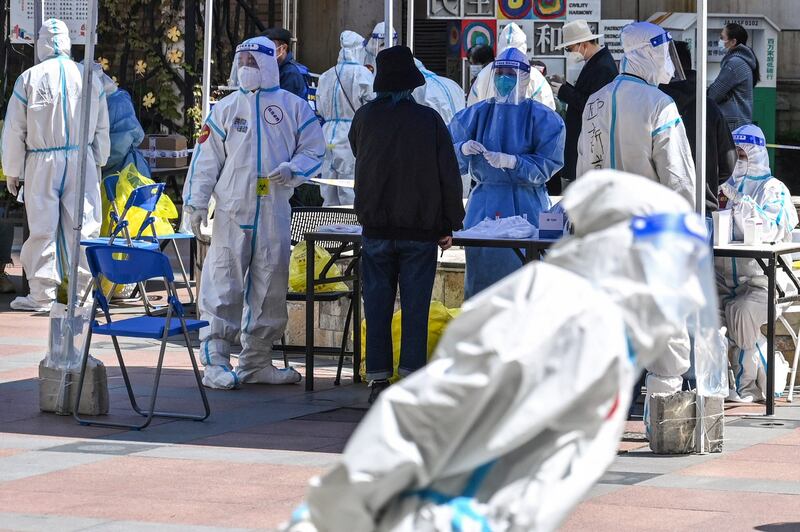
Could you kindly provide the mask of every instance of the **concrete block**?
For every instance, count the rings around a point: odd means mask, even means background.
[[[319,319],[319,329],[324,330],[340,331],[344,328],[345,317],[326,313],[324,312],[320,312]]]
[[[445,272],[444,298],[441,300],[447,308],[459,308],[462,306],[464,299],[464,270],[460,271],[449,271]]]
[[[55,369],[45,366],[43,359],[39,365],[39,384],[40,410],[47,412],[52,412],[62,415],[71,415],[75,405],[77,397],[79,374],[79,370],[69,371]],[[109,407],[108,385],[106,369],[102,362],[90,356],[88,361],[78,413],[82,415],[94,416],[108,413]],[[68,392],[64,398],[60,400],[62,381],[66,378],[68,385]]]
[[[445,301],[445,290],[444,286],[445,280],[445,273],[440,270],[438,270],[435,275],[434,283],[432,293],[432,300]]]
[[[688,391],[669,394],[651,394],[650,399],[650,416],[651,422],[650,449],[656,454],[688,454],[696,452],[696,443],[695,432],[697,424],[696,395],[695,391]],[[707,452],[722,452],[724,424],[723,399],[715,397],[706,397],[704,403],[704,447]]]

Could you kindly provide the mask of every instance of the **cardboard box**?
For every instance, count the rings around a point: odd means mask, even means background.
[[[152,134],[146,136],[139,148],[140,152],[148,162],[152,168],[177,168],[187,166],[189,161],[188,146],[187,140],[184,136],[176,134],[165,135],[159,134]]]

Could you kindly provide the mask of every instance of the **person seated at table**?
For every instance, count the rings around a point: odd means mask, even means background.
[[[756,259],[719,258],[716,265],[720,291],[720,305],[729,338],[736,347],[729,354],[734,377],[729,399],[742,402],[763,401],[766,397],[766,338],[761,332],[761,326],[767,322],[768,280]],[[765,137],[761,129],[754,125],[745,125],[732,132],[738,156],[733,175],[719,188],[728,200],[727,207],[732,210],[734,240],[742,240],[746,221],[754,218],[762,223],[761,237],[763,242],[790,242],[792,229],[798,224],[798,217],[791,200],[791,195],[785,184],[771,175]],[[796,292],[789,276],[780,270],[775,284],[787,294]]]
[[[470,173],[477,184],[470,194],[464,226],[469,229],[487,218],[518,216],[526,215],[529,222],[538,227],[538,214],[552,207],[545,183],[564,165],[565,126],[560,116],[546,106],[526,96],[531,70],[527,57],[514,47],[499,53],[494,63],[492,74],[497,96],[470,106],[456,115],[449,126],[462,175]],[[509,249],[466,248],[465,298],[471,297],[522,266],[518,257]]]

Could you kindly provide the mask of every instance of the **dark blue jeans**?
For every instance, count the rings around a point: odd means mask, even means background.
[[[368,380],[388,379],[393,374],[392,321],[395,301],[399,284],[402,312],[402,331],[399,369],[400,375],[406,375],[424,366],[427,360],[427,335],[429,310],[437,263],[437,242],[374,239],[363,237],[361,264],[365,318],[367,322],[366,335],[366,367]]]

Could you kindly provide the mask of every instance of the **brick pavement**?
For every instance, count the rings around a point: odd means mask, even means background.
[[[208,391],[213,415],[204,423],[158,419],[143,432],[77,426],[73,419],[38,412],[37,364],[47,349],[47,317],[7,311],[10,297],[0,297],[0,530],[94,530],[195,531],[272,529],[287,518],[303,496],[308,479],[332,466],[365,410],[368,391],[363,385],[350,385],[349,371],[340,388],[332,385],[335,368],[330,364],[319,367],[317,392],[305,393],[302,386],[247,386],[232,392]],[[562,528],[567,531],[670,530],[800,530],[800,407],[781,403],[770,427],[762,425],[763,406],[729,406],[725,454],[658,458],[647,450],[640,420],[629,421],[617,461]],[[184,349],[178,344],[168,347],[160,406],[194,408],[198,403]],[[113,415],[125,415],[127,399],[110,343],[98,341],[91,351],[107,365]],[[157,346],[150,341],[124,341],[124,349],[130,353],[135,385],[148,385]]]

